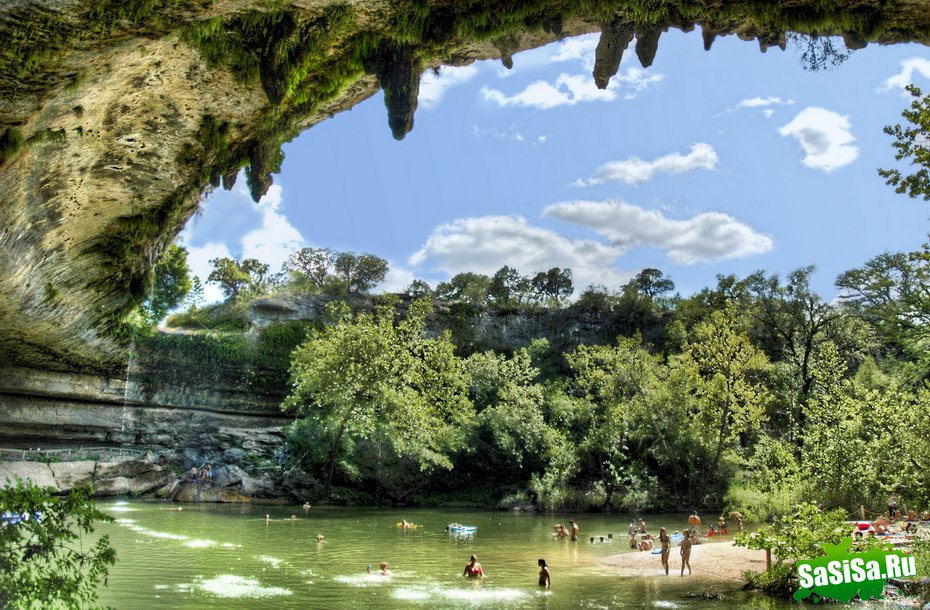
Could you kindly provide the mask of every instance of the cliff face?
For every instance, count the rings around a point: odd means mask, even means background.
[[[778,3],[666,0],[644,4],[609,0],[578,2],[549,0],[491,5],[454,0],[337,2],[310,0],[276,3],[243,0],[13,0],[0,8],[0,168],[0,361],[45,367],[119,370],[126,359],[121,319],[146,293],[151,265],[196,209],[206,188],[230,184],[245,166],[254,197],[262,195],[281,163],[280,144],[331,115],[351,107],[384,87],[390,128],[398,139],[412,129],[420,73],[428,67],[501,57],[506,66],[515,52],[578,33],[602,31],[593,78],[606,87],[633,35],[642,64],[654,61],[662,31],[702,27],[707,48],[717,35],[736,34],[765,48],[784,45],[786,31],[842,35],[857,49],[868,42],[929,41],[930,2],[862,0],[826,4],[815,0]]]

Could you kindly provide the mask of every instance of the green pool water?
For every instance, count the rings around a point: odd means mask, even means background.
[[[738,583],[660,574],[656,555],[656,577],[624,577],[619,569],[601,564],[602,557],[629,551],[625,543],[628,521],[619,515],[545,515],[442,509],[389,510],[334,507],[317,508],[215,505],[185,505],[182,511],[166,510],[177,505],[137,501],[102,502],[101,508],[117,520],[100,526],[97,532],[109,534],[120,563],[111,571],[108,588],[102,589],[100,603],[117,608],[424,608],[784,608],[790,604],[738,591]],[[574,519],[581,526],[582,542],[555,541],[551,534],[553,524]],[[651,532],[662,526],[680,530],[687,515],[644,515]],[[470,554],[477,555],[488,577],[478,584],[460,576]],[[544,592],[537,587],[537,558],[544,557],[552,569],[552,589]],[[461,538],[442,531],[450,521],[477,526],[477,534]],[[368,575],[367,565],[376,573],[379,561],[388,561],[394,576]],[[588,537],[612,533],[620,538],[615,543],[588,543]],[[415,531],[403,531],[394,525],[405,518],[420,525]],[[708,601],[696,596],[713,589],[724,598]],[[324,545],[314,541],[317,534],[325,535]]]

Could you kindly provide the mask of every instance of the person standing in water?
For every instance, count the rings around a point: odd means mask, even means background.
[[[539,576],[539,586],[549,589],[550,588],[551,578],[549,567],[548,567],[544,558],[540,558],[538,561],[538,566],[540,567]]]
[[[571,526],[571,534],[570,541],[578,541],[578,536],[580,529],[578,525],[574,521],[570,520],[569,523]]]
[[[483,570],[481,564],[477,562],[477,558],[476,555],[471,555],[469,563],[465,567],[463,574],[463,576],[480,579],[484,576]]]
[[[669,560],[671,544],[669,535],[666,528],[662,527],[660,530],[659,537],[661,545],[661,563],[667,576],[669,572]]]
[[[690,557],[692,544],[690,531],[686,530],[683,534],[683,539],[680,548],[680,553],[682,560],[681,576],[683,576],[685,566],[687,566],[690,576],[692,572],[690,564]]]

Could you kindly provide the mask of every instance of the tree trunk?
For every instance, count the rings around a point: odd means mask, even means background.
[[[330,454],[327,469],[327,475],[325,483],[323,497],[327,500],[329,499],[331,486],[334,474],[335,464],[341,442],[341,439],[345,430],[345,422],[340,427],[334,440]]]

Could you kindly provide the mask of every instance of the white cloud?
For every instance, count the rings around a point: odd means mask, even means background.
[[[613,265],[623,249],[591,240],[571,240],[554,231],[529,224],[523,216],[487,216],[459,219],[437,227],[420,250],[409,259],[413,266],[427,265],[453,275],[467,270],[490,275],[506,264],[517,269],[522,273],[527,274],[557,266],[572,268],[575,286],[579,290],[592,283],[618,286],[628,281],[632,274],[619,272]]]
[[[913,57],[900,61],[901,71],[885,80],[883,86],[879,89],[884,93],[896,88],[903,90],[909,84],[913,83],[914,73],[918,73],[925,78],[930,79],[930,59],[918,57]]]
[[[416,276],[411,270],[397,265],[393,261],[388,261],[389,269],[383,282],[379,284],[373,292],[380,293],[397,293],[401,292],[409,286]]]
[[[792,121],[778,129],[781,136],[790,136],[796,138],[806,154],[802,162],[806,167],[828,172],[851,163],[859,156],[858,148],[851,143],[856,140],[851,132],[851,125],[847,117],[819,107],[806,107]]]
[[[432,70],[427,71],[421,76],[418,98],[418,106],[427,110],[432,109],[438,106],[447,89],[468,82],[478,73],[477,67],[473,65],[467,66],[442,66],[438,75]]]
[[[615,81],[628,89],[623,99],[632,99],[639,93],[660,82],[664,79],[664,75],[650,72],[642,68],[632,67],[626,67],[617,75],[611,79],[611,84]]]
[[[301,248],[305,243],[303,236],[299,232],[279,210],[282,202],[282,191],[280,185],[272,185],[265,196],[259,201],[258,206],[262,214],[262,223],[260,227],[245,234],[242,238],[242,258],[254,258],[268,264],[272,271],[278,271],[291,253]]]
[[[570,61],[576,61],[581,62],[585,69],[593,70],[595,59],[595,50],[599,40],[600,34],[594,33],[570,38],[560,41],[555,48],[555,52],[550,56],[550,61],[554,63]]]
[[[741,100],[736,106],[737,109],[748,108],[756,108],[773,106],[778,105],[791,105],[795,103],[793,99],[784,99],[774,96],[770,96],[765,98],[759,97],[749,98]]]
[[[603,184],[607,182],[622,182],[629,185],[636,185],[651,180],[657,173],[678,174],[698,169],[716,170],[719,156],[711,145],[704,143],[695,143],[687,154],[673,153],[660,157],[652,161],[645,161],[637,157],[631,157],[623,161],[615,161],[607,163],[598,168],[592,177],[574,182],[574,186],[587,186]]]
[[[215,242],[211,242],[202,246],[196,247],[187,246],[188,254],[188,265],[192,273],[199,278],[204,288],[204,299],[206,303],[222,301],[224,297],[218,285],[206,283],[211,270],[209,260],[217,258],[229,258],[233,256],[225,244]]]
[[[472,128],[472,133],[476,140],[481,140],[486,138],[502,140],[509,140],[521,143],[527,143],[534,146],[544,144],[547,140],[547,135],[541,135],[534,137],[526,137],[515,125],[505,130],[502,130],[494,127],[480,128],[474,124]]]
[[[281,212],[282,190],[279,185],[272,185],[257,205],[251,202],[248,192],[237,188],[232,191],[222,205],[207,204],[202,215],[195,216],[181,234],[181,242],[188,250],[188,263],[193,273],[199,277],[204,284],[206,302],[210,303],[223,300],[222,294],[216,286],[205,282],[211,270],[209,260],[214,258],[229,257],[255,258],[269,265],[271,272],[277,272],[291,253],[307,244],[302,235]],[[221,231],[224,222],[233,227],[233,231]]]
[[[486,87],[482,88],[481,93],[485,99],[502,107],[510,106],[527,107],[533,107],[541,109],[549,109],[565,105],[572,106],[582,102],[599,101],[610,101],[616,98],[618,83],[612,81],[606,90],[598,90],[591,76],[581,75],[569,75],[564,73],[559,75],[554,84],[542,80],[532,83],[522,91],[512,96],[508,96],[499,90]]]
[[[686,265],[741,257],[768,252],[773,246],[771,238],[756,231],[747,225],[724,213],[716,212],[703,213],[686,220],[670,219],[658,210],[648,210],[616,200],[601,201],[577,201],[550,205],[544,211],[544,215],[591,229],[607,238],[614,250],[622,252],[640,246],[653,246],[661,250],[674,262]]]

